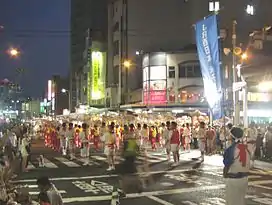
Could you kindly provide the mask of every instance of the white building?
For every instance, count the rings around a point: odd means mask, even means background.
[[[143,68],[143,104],[153,105],[160,104],[189,104],[200,103],[204,102],[203,94],[203,84],[200,66],[197,55],[195,50],[190,49],[178,52],[165,52],[149,53],[144,55],[142,64]]]

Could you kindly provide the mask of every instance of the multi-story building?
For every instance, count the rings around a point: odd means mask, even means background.
[[[80,104],[84,105],[95,106],[105,106],[106,101],[105,97],[106,87],[106,73],[107,65],[106,50],[107,46],[102,37],[101,36],[101,32],[94,32],[88,31],[86,37],[86,45],[85,49],[83,53],[83,58],[84,66],[82,71],[80,74],[80,83],[79,87],[80,93]]]
[[[195,47],[194,47],[174,52],[166,52],[148,53],[143,56],[143,104],[147,105],[166,104],[188,104],[199,103],[203,102],[204,97],[203,89],[203,85],[201,71],[199,62]]]
[[[92,30],[90,31],[100,32],[104,41],[106,41],[107,35],[107,0],[71,0],[71,53],[70,61],[71,59],[70,78],[70,84],[71,102],[73,107],[80,103],[81,90],[80,87],[80,77],[83,70],[84,64],[84,60],[83,53],[86,47],[85,40],[88,29]]]
[[[245,46],[248,42],[248,34],[270,23],[268,17],[272,15],[269,9],[272,2],[268,0],[260,1],[257,6],[251,10],[246,11],[247,7],[253,5],[256,1],[244,0],[237,1],[235,0],[187,0],[183,1],[177,0],[136,0],[110,0],[108,7],[108,76],[107,80],[109,85],[107,91],[113,97],[118,96],[118,87],[121,72],[121,81],[123,98],[121,103],[128,101],[129,91],[141,86],[141,69],[137,62],[139,58],[139,54],[154,51],[159,51],[178,50],[188,44],[194,43],[195,39],[194,32],[194,25],[197,21],[214,12],[219,11],[219,27],[226,30],[226,37],[224,42],[224,46],[231,47],[232,27],[233,20],[237,21],[237,46],[242,42]],[[126,60],[130,60],[131,65],[128,70],[123,64]],[[113,104],[119,104],[118,99]]]
[[[5,79],[0,81],[0,110],[4,110],[6,109],[13,110],[17,110],[18,106],[16,105],[19,103],[21,92],[21,88],[19,85],[15,84],[7,79]]]
[[[70,102],[69,98],[70,98],[69,86],[68,79],[64,78],[59,77],[61,76],[56,75],[51,77],[53,78],[52,79],[47,81],[49,82],[48,83],[46,93],[46,97],[44,101],[45,102],[47,106],[46,111],[47,114],[52,115],[60,115],[62,114],[64,109],[70,109],[68,108],[72,106],[69,102]]]

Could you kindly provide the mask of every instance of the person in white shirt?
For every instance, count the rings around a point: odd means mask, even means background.
[[[256,147],[256,143],[258,135],[258,131],[254,122],[252,122],[249,127],[247,135],[247,140],[246,138],[247,142],[248,148],[250,152],[251,158],[251,167],[254,167],[255,153]]]
[[[88,125],[85,123],[83,123],[82,126],[82,130],[79,134],[79,138],[81,142],[81,154],[84,159],[85,157],[85,161],[84,166],[90,165],[89,164],[90,147],[90,144],[88,136],[89,136],[88,129]]]
[[[146,151],[148,147],[150,142],[149,141],[149,129],[147,125],[148,124],[143,124],[143,127],[141,131],[141,148],[146,154]]]
[[[42,197],[40,197],[44,195],[48,196],[44,198],[48,199],[50,205],[63,205],[63,200],[61,195],[56,188],[53,183],[51,183],[48,177],[41,177],[39,178],[38,178],[37,182],[36,182],[40,191],[39,197],[39,201],[42,202],[47,202],[47,200],[45,201],[46,200]]]
[[[23,137],[21,143],[20,147],[20,151],[22,159],[22,165],[21,163],[22,168],[22,172],[27,172],[27,164],[28,156],[29,154],[27,150],[27,146],[29,146],[29,142],[27,138],[28,137]]]
[[[204,161],[204,157],[206,146],[206,129],[205,124],[204,122],[200,122],[200,124],[199,128],[197,132],[199,147],[201,154],[201,159],[202,163]]]
[[[73,123],[69,123],[68,130],[66,134],[67,139],[68,143],[68,147],[69,155],[71,160],[75,159],[75,149],[74,136],[74,132]]]
[[[186,123],[186,127],[184,128],[183,135],[185,139],[185,146],[184,144],[185,151],[189,151],[190,152],[191,135],[191,129],[189,123]]]
[[[115,147],[115,141],[116,137],[114,131],[114,126],[109,124],[107,132],[103,135],[101,140],[104,144],[104,153],[106,154],[108,161],[109,169],[108,167],[107,171],[111,171],[115,169],[114,161]]]
[[[66,123],[64,123],[63,122],[62,127],[59,133],[60,139],[60,144],[61,150],[63,155],[66,155],[67,153],[67,140],[66,136],[67,132]]]
[[[163,128],[162,137],[164,141],[164,144],[167,156],[168,163],[170,163],[171,155],[171,148],[170,144],[171,134],[170,136],[171,125],[170,121],[167,121],[166,123],[166,127],[164,123],[162,125]]]

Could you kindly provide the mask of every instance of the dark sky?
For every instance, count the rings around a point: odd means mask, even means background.
[[[64,76],[68,76],[69,62],[69,43],[70,11],[70,0],[2,0],[0,3],[0,25],[4,25],[4,30],[0,32],[0,79],[7,78],[13,81],[19,81],[24,90],[24,94],[37,97],[41,96],[46,87],[47,81],[52,75],[57,74]],[[22,53],[19,59],[12,59],[6,54],[6,50],[11,46],[19,48]],[[16,68],[24,68],[24,73],[16,77]]]

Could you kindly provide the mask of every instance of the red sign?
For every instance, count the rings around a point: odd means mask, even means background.
[[[143,100],[144,104],[166,104],[167,100],[167,95],[166,90],[155,90],[148,92],[144,92],[144,98]]]

